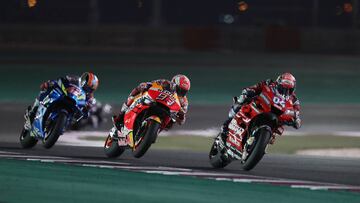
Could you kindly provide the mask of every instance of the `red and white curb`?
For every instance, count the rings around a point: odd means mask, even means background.
[[[219,181],[229,181],[239,183],[250,183],[267,184],[283,186],[287,186],[291,188],[302,189],[319,190],[342,191],[360,192],[360,186],[353,186],[337,184],[326,183],[307,181],[273,178],[250,175],[239,174],[210,171],[197,170],[173,167],[151,166],[147,166],[131,165],[130,163],[114,161],[80,159],[64,157],[50,156],[45,156],[27,155],[15,152],[0,151],[0,158],[34,161],[49,163],[60,163],[90,167],[102,168],[117,169],[154,174],[186,176],[208,179]]]

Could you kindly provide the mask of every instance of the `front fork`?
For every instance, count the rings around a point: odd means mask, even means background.
[[[230,150],[232,149],[228,148],[221,137],[221,134],[220,134],[215,138],[214,143],[215,141],[215,147],[217,148],[218,152],[219,153],[227,160],[231,160],[235,158],[236,159],[234,156],[236,155]]]
[[[272,131],[272,130],[269,126],[265,125],[261,126],[257,128],[252,132],[250,137],[248,137],[245,144],[244,144],[242,157],[241,158],[243,162],[246,160],[249,155],[248,148],[248,147],[253,145],[255,140],[255,136],[258,131],[263,128],[268,128],[266,129],[270,131],[271,133]],[[265,153],[267,153],[267,150],[269,145],[267,145],[265,149]]]

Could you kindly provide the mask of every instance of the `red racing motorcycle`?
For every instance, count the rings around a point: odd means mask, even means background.
[[[155,83],[153,83],[149,90],[137,96],[127,112],[124,114],[124,126],[119,130],[114,126],[111,130],[105,142],[104,149],[106,156],[112,158],[120,156],[127,148],[132,149],[133,156],[139,158],[143,156],[150,147],[156,140],[159,133],[164,129],[168,129],[176,122],[178,114],[181,108],[180,102],[176,92],[169,90],[167,90]],[[118,136],[111,136],[115,134]]]
[[[216,137],[209,154],[210,163],[215,168],[222,168],[226,166],[234,160],[241,160],[243,170],[252,170],[262,158],[265,153],[267,145],[269,144],[276,135],[281,135],[284,130],[283,125],[289,125],[293,122],[295,114],[292,101],[280,94],[278,92],[275,87],[264,86],[261,94],[250,100],[251,101],[243,105],[229,124],[226,141],[224,142],[220,134]],[[235,97],[233,102],[237,102]]]

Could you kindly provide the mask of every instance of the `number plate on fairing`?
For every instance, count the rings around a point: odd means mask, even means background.
[[[172,105],[176,102],[176,99],[175,98],[171,92],[167,90],[163,90],[157,97],[156,100],[161,100],[166,102],[167,104],[167,105],[171,106]]]

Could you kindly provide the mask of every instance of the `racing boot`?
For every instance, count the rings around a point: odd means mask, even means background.
[[[26,130],[30,130],[31,128],[31,126],[33,122],[36,115],[37,110],[39,105],[39,101],[40,100],[36,99],[32,107],[30,106],[29,105],[26,111],[24,116],[25,120],[24,129]]]
[[[25,113],[24,116],[25,121],[24,125],[24,129],[26,130],[30,130],[31,128],[31,123],[32,123],[30,118],[31,106],[27,106],[29,107],[27,108]]]
[[[229,125],[232,119],[232,118],[229,117],[223,124],[221,128],[220,135],[223,142],[225,143],[227,138],[228,131],[229,129],[228,130],[228,125]]]
[[[226,142],[228,130],[229,130],[228,127],[231,121],[239,110],[240,110],[241,106],[241,104],[240,104],[235,101],[234,100],[234,104],[231,108],[228,114],[228,117],[224,122],[221,128],[220,135],[221,133],[221,137],[225,144],[225,142]]]
[[[114,125],[118,130],[122,130],[121,129],[123,125],[123,121],[124,115],[121,111],[118,116],[113,116],[112,119]]]
[[[121,130],[122,126],[123,128],[124,122],[124,117],[125,113],[129,108],[129,106],[125,103],[123,103],[122,107],[118,116],[114,116],[112,117],[114,125],[116,126],[118,130]]]

